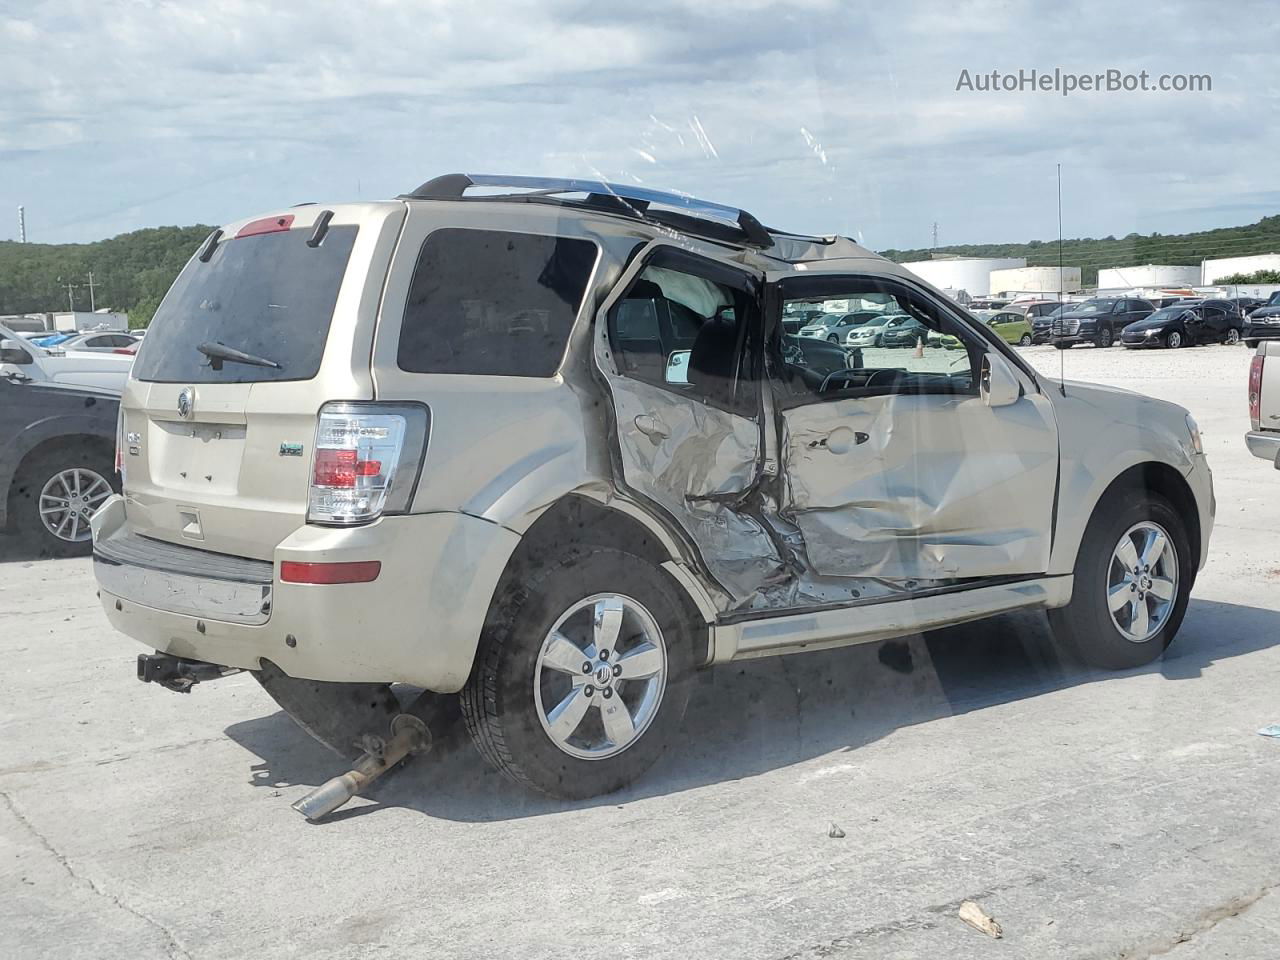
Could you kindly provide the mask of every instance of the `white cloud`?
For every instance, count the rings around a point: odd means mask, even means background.
[[[1218,29],[1221,7],[1187,1],[1131,6],[1093,0],[1072,6],[1040,0],[960,0],[908,4],[741,1],[729,7],[690,0],[620,5],[569,0],[517,3],[468,2],[171,3],[160,0],[54,0],[8,13],[0,0],[0,204],[26,203],[32,239],[83,240],[158,222],[219,221],[300,200],[392,195],[448,169],[606,176],[676,189],[746,206],[767,222],[798,230],[854,232],[876,247],[925,245],[934,219],[948,241],[1022,239],[1053,233],[1053,164],[1064,163],[1072,232],[1097,235],[1196,227],[1274,213],[1278,32],[1268,3],[1233,4],[1232,22],[1250,24],[1248,34]],[[1212,94],[979,94],[954,90],[959,72],[1055,67],[1082,72],[1116,69],[1213,73]]]

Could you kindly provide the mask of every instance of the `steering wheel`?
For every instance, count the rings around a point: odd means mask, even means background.
[[[884,385],[883,381],[887,380],[891,382],[896,381],[900,375],[901,371],[890,369],[879,369],[874,371],[867,380],[864,386],[868,388]]]
[[[835,370],[825,376],[819,389],[819,393],[825,393],[830,386],[833,380],[840,378],[847,380],[852,378],[853,371],[849,370]]]

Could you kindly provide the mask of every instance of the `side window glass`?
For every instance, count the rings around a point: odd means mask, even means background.
[[[597,257],[597,246],[588,240],[531,234],[445,227],[428,235],[421,249],[407,299],[398,348],[398,366],[406,372],[541,377],[550,377],[557,372]]]
[[[620,374],[746,414],[754,414],[755,398],[747,355],[745,324],[759,313],[753,296],[748,292],[685,270],[651,264],[647,265],[609,312],[609,337]]]
[[[791,396],[791,405],[897,393],[972,393],[977,389],[973,357],[979,355],[978,340],[951,313],[909,290],[869,278],[849,280],[849,286],[824,298],[784,299],[784,315],[811,309],[831,309],[827,303],[838,298],[868,315],[838,345],[808,337],[783,334],[783,369],[778,378],[782,392]]]

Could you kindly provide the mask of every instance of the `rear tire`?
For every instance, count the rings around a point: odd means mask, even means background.
[[[1144,665],[1158,658],[1173,640],[1185,613],[1197,561],[1192,555],[1185,525],[1168,501],[1158,494],[1143,490],[1128,490],[1096,508],[1082,540],[1075,567],[1072,601],[1065,607],[1048,611],[1048,617],[1056,639],[1076,658],[1095,667],[1120,670]],[[1162,552],[1155,563],[1147,564],[1141,550],[1137,555],[1137,567],[1152,567],[1138,574],[1133,584],[1120,576],[1119,548],[1131,530],[1135,538],[1151,528],[1164,534],[1172,559]],[[1162,609],[1162,598],[1157,595],[1171,578],[1173,584],[1167,609]],[[1145,630],[1131,617],[1140,602],[1146,611]],[[1147,598],[1137,601],[1143,584],[1148,584]],[[1110,603],[1124,601],[1113,616]]]
[[[1019,340],[1018,342],[1020,346],[1030,346],[1032,343],[1032,338],[1030,334],[1024,334]]]
[[[119,492],[119,482],[111,455],[98,444],[82,440],[78,445],[65,444],[34,454],[20,466],[9,493],[8,510],[14,532],[22,548],[42,557],[86,556],[93,550],[88,518],[111,494]]]
[[[695,639],[691,619],[674,583],[662,571],[635,556],[610,548],[578,548],[545,566],[527,572],[497,600],[484,629],[473,672],[461,695],[462,712],[474,743],[488,762],[515,782],[561,799],[576,800],[613,792],[632,782],[656,762],[677,734],[687,705]],[[644,674],[652,664],[658,673]]]
[[[1227,345],[1234,346],[1238,344],[1241,338],[1240,332],[1237,328],[1233,327],[1229,328],[1224,338],[1224,343]]]
[[[1245,339],[1245,345],[1250,349],[1255,349],[1258,345],[1259,341],[1255,339]]]

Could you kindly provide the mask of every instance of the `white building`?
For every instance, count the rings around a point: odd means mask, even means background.
[[[1078,292],[1081,288],[1081,269],[1077,267],[1062,267],[1060,272],[1057,266],[1024,266],[991,270],[989,277],[990,294],[1025,294],[1036,293],[1057,295],[1060,291],[1066,293]]]
[[[1280,254],[1272,253],[1263,255],[1235,257],[1204,260],[1199,283],[1205,285],[1215,284],[1223,277],[1238,273],[1252,273],[1259,270],[1280,270]]]
[[[90,331],[101,330],[124,331],[128,329],[128,314],[103,310],[93,312],[85,311],[63,312],[52,313],[53,329],[60,331]]]
[[[930,260],[905,263],[901,265],[927,282],[941,289],[963,290],[972,296],[985,296],[991,294],[990,277],[992,271],[1026,266],[1026,258],[979,258],[942,256]]]
[[[1097,284],[1098,290],[1126,290],[1138,288],[1184,287],[1194,286],[1200,283],[1200,268],[1195,265],[1162,265],[1148,264],[1116,268],[1104,268],[1099,270]]]

